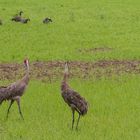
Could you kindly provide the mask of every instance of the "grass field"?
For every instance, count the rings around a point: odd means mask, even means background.
[[[140,60],[140,38],[140,11],[139,6],[140,2],[137,0],[120,0],[108,1],[102,0],[98,1],[88,0],[73,0],[69,1],[63,0],[46,0],[29,0],[0,0],[0,17],[3,21],[3,25],[0,28],[0,63],[6,63],[10,64],[17,63],[22,63],[23,58],[28,57],[32,63],[38,61],[66,61],[97,62],[100,60],[105,60],[109,61],[114,60]],[[71,122],[72,116],[70,108],[65,104],[61,96],[60,89],[60,84],[62,79],[59,74],[52,83],[46,82],[46,83],[36,78],[32,78],[26,93],[21,100],[21,107],[25,119],[24,121],[20,118],[16,104],[14,104],[9,115],[9,119],[5,121],[8,102],[3,103],[0,107],[0,140],[7,140],[82,140],[140,140],[140,97],[139,93],[140,89],[139,85],[140,81],[139,72],[137,74],[133,73],[128,74],[124,72],[120,75],[114,75],[110,77],[104,76],[99,78],[94,78],[94,75],[85,79],[76,77],[76,75],[70,78],[69,82],[72,87],[88,100],[89,104],[89,110],[87,115],[80,120],[79,129],[78,131],[71,131]],[[31,20],[28,24],[24,25],[10,21],[13,15],[21,10],[24,10],[24,16],[30,18]],[[43,18],[47,17],[47,16],[52,18],[53,22],[45,26],[42,22]],[[5,85],[15,81],[16,78],[12,79],[0,80],[1,85]],[[138,71],[140,71],[140,66],[138,65]]]

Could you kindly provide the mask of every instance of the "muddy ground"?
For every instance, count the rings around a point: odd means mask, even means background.
[[[70,77],[81,78],[85,78],[83,79],[90,78],[100,78],[104,76],[120,75],[125,73],[134,74],[140,74],[140,60],[121,60],[123,61],[115,60],[103,60],[95,62],[91,62],[73,61],[69,62]],[[39,61],[35,61],[37,62],[32,62],[30,65],[30,74],[32,79],[38,79],[44,82],[50,81],[51,82],[59,78],[62,79],[64,68],[64,61],[45,61],[47,62]],[[13,80],[13,81],[20,78],[24,75],[24,66],[23,64],[9,63],[1,63],[0,66],[0,79],[3,80]]]

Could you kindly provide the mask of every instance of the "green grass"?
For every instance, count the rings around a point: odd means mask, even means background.
[[[93,61],[104,59],[112,60],[113,59],[140,59],[140,38],[139,40],[140,32],[140,13],[139,8],[140,2],[137,0],[107,0],[70,0],[46,0],[0,0],[0,17],[3,21],[3,25],[0,28],[0,62],[20,62],[27,56],[31,61],[40,60],[46,61],[49,60],[70,60]],[[14,104],[9,115],[9,120],[5,120],[8,103],[3,103],[0,107],[0,139],[5,140],[76,140],[139,140],[140,136],[140,97],[139,93],[140,89],[140,77],[137,75],[123,75],[112,78],[92,79],[83,80],[74,78],[70,80],[71,86],[89,101],[89,110],[87,115],[80,120],[79,129],[78,131],[71,131],[71,110],[64,102],[60,93],[60,79],[56,79],[56,82],[51,84],[47,83],[45,84],[36,80],[31,80],[28,88],[26,94],[22,97],[21,102],[22,111],[25,118],[24,121],[20,118],[16,104]],[[23,9],[25,17],[28,17],[32,20],[26,25],[9,21],[16,12]],[[96,53],[88,52],[81,53],[77,50],[102,47],[114,48],[110,51]],[[42,19],[48,16],[52,18],[53,22],[52,24],[46,25],[42,24]],[[5,83],[9,83],[12,81],[0,81],[1,85]]]
[[[140,120],[139,116],[140,114],[139,110],[140,102],[139,103],[140,98],[139,94],[140,88],[139,84],[140,78],[135,76],[131,76],[130,78],[124,76],[118,80],[118,78],[96,80],[82,81],[78,79],[71,79],[70,83],[72,87],[78,91],[88,100],[89,104],[89,111],[87,115],[80,120],[79,127],[79,131],[71,131],[71,111],[69,107],[65,104],[61,96],[60,91],[60,80],[52,84],[45,84],[35,81],[31,81],[28,89],[25,95],[22,99],[22,109],[25,119],[23,122],[19,115],[16,104],[14,104],[9,115],[9,119],[5,122],[6,111],[9,104],[5,103],[1,106],[0,117],[1,115],[0,122],[1,126],[0,139],[6,140],[10,139],[11,140],[19,139],[28,140],[34,139],[49,140],[58,140],[69,139],[67,140],[76,139],[90,140],[94,139],[103,140],[101,139],[109,140],[107,139],[116,140],[116,139],[123,140],[131,140],[133,139],[138,140],[140,136]]]
[[[2,20],[3,18],[4,25],[0,27],[1,32],[0,39],[0,51],[1,55],[0,60],[3,61],[21,61],[26,55],[32,60],[62,60],[66,59],[73,60],[83,60],[88,61],[102,59],[139,59],[140,48],[139,46],[140,42],[139,38],[140,30],[139,23],[140,25],[139,10],[139,0],[134,1],[132,0],[126,1],[118,0],[112,1],[110,0],[107,2],[103,0],[102,1],[82,0],[73,0],[69,2],[65,0],[58,1],[44,0],[37,1],[35,0],[26,1],[18,0],[20,1],[14,0],[1,0],[0,3],[1,6],[0,11],[0,16]],[[10,21],[11,17],[20,10],[24,10],[24,17],[29,17],[31,20],[30,24],[24,25],[16,23]],[[87,48],[97,48],[103,46],[113,48],[113,50],[109,52],[101,53],[103,52],[95,53],[84,53],[82,54],[77,50]],[[52,17],[53,23],[49,25],[42,24],[42,19],[47,16]]]

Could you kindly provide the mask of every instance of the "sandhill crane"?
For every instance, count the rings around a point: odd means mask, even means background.
[[[21,18],[20,22],[24,24],[25,24],[29,21],[31,20],[28,18],[27,19]]]
[[[47,17],[47,18],[44,19],[43,22],[45,24],[52,22],[52,19]]]
[[[88,104],[86,100],[82,97],[81,98],[80,94],[70,88],[67,82],[69,73],[68,72],[68,65],[66,62],[65,65],[64,75],[61,85],[61,94],[64,100],[70,107],[72,111],[72,128],[73,130],[75,120],[74,113],[75,115],[75,110],[79,115],[77,122],[76,129],[78,129],[78,125],[80,118],[81,114],[83,116],[87,113],[88,109]]]
[[[4,87],[0,87],[0,104],[2,104],[2,102],[6,100],[10,100],[11,101],[7,112],[7,117],[8,119],[8,115],[11,107],[15,100],[17,102],[20,115],[21,115],[22,119],[24,119],[21,111],[20,104],[20,100],[21,96],[26,92],[24,92],[29,82],[29,62],[27,58],[25,61],[24,59],[25,69],[26,67],[26,72],[23,78],[20,80],[16,82],[11,84],[8,86]]]
[[[21,20],[23,11],[20,11],[19,14],[15,15],[11,20],[16,22],[20,22]]]

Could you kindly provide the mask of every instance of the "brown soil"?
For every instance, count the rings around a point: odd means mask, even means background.
[[[71,77],[82,78],[92,78],[94,77],[99,78],[103,76],[107,76],[118,75],[125,73],[129,73],[129,74],[133,73],[136,74],[140,74],[140,60],[121,60],[123,61],[115,60],[103,60],[101,61],[93,62],[73,61],[69,62],[70,75]],[[49,81],[51,81],[50,82],[62,77],[64,69],[64,61],[49,61],[45,62],[41,61],[35,61],[37,62],[32,62],[30,65],[30,70],[31,78],[34,79],[38,79],[44,81],[44,82]],[[16,80],[22,77],[24,73],[24,66],[20,64],[18,64],[12,63],[8,64],[2,63],[4,64],[0,64],[0,79],[3,80]]]

